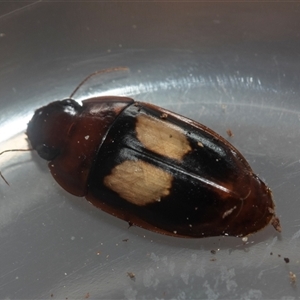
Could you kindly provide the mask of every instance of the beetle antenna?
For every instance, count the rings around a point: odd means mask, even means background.
[[[72,98],[77,91],[78,91],[80,87],[92,77],[96,75],[101,74],[109,73],[117,71],[129,71],[129,68],[127,67],[116,67],[114,68],[109,68],[101,70],[96,71],[87,76],[87,77],[80,82],[80,83],[71,94],[69,98],[72,99]]]
[[[32,151],[35,149],[29,148],[27,149],[11,149],[5,150],[1,152],[0,151],[0,156],[5,153],[10,152],[15,152]],[[9,183],[8,182],[3,175],[1,171],[0,172],[0,176],[7,185],[9,186]]]
[[[1,172],[0,170],[0,175],[4,182],[9,186],[10,186],[8,182],[5,178]]]

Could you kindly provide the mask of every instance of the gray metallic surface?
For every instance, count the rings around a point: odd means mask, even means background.
[[[246,3],[138,2],[28,3],[0,3],[0,150],[27,147],[24,132],[34,109],[51,101],[67,97],[84,77],[96,70],[120,66],[130,67],[130,73],[125,76],[111,74],[101,77],[96,91],[100,94],[127,95],[137,100],[151,102],[203,123],[230,140],[245,156],[254,170],[272,189],[284,232],[280,236],[271,226],[249,238],[246,244],[236,238],[178,239],[159,235],[137,228],[128,228],[127,224],[94,208],[84,199],[70,196],[56,184],[48,171],[46,164],[33,153],[11,153],[0,156],[0,169],[11,186],[0,180],[0,299],[84,299],[203,299],[299,299],[297,284],[290,284],[289,271],[299,276],[300,218],[299,184],[300,174],[300,94],[299,87],[300,51],[300,5],[296,3]],[[226,133],[230,128],[235,136],[229,138]],[[130,279],[127,272],[135,273],[135,278]],[[75,98],[79,99],[87,95],[78,93]],[[284,262],[284,257],[290,258],[289,264]],[[216,255],[211,254],[210,250],[217,250]]]

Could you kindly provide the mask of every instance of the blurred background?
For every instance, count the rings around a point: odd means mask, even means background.
[[[0,150],[28,147],[25,133],[27,124],[35,109],[51,101],[68,97],[84,77],[97,70],[122,66],[129,67],[130,73],[102,75],[95,89],[84,88],[73,97],[79,101],[92,94],[129,96],[137,100],[153,103],[191,118],[208,126],[226,138],[243,153],[254,170],[272,189],[277,212],[282,224],[283,231],[280,235],[270,226],[250,237],[246,243],[236,238],[179,239],[156,234],[137,228],[128,228],[127,224],[92,207],[85,199],[71,196],[57,185],[49,173],[46,163],[40,160],[35,153],[8,153],[0,156],[0,170],[11,186],[0,180],[0,299],[257,299],[299,299],[299,290],[291,278],[295,275],[299,277],[300,217],[299,185],[300,173],[300,104],[299,97],[300,37],[300,3],[260,2],[142,2],[57,2],[0,2]],[[231,138],[225,132],[230,129],[233,134]]]

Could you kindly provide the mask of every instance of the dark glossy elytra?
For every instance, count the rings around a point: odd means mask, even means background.
[[[71,99],[53,102],[37,110],[28,125],[27,134],[32,147],[43,158],[49,161],[49,168],[54,178],[65,190],[74,195],[82,196],[99,208],[131,224],[156,232],[173,236],[198,238],[212,236],[227,235],[240,237],[249,235],[271,224],[280,232],[279,220],[275,214],[275,207],[270,189],[254,173],[245,159],[236,148],[212,130],[201,124],[154,105],[135,101],[125,97],[106,96],[87,99],[82,102],[82,106]]]

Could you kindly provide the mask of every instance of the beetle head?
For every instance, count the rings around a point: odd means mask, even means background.
[[[40,157],[49,161],[53,160],[61,151],[68,139],[68,133],[71,127],[82,108],[77,102],[71,99],[68,99],[60,101],[55,101],[47,105],[36,110],[32,118],[28,124],[27,131],[26,133],[33,149],[37,151]]]

